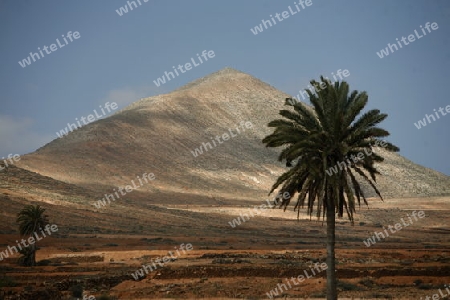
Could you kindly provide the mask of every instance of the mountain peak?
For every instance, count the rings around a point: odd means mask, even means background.
[[[228,75],[246,75],[250,76],[250,75],[239,70],[230,67],[226,67],[222,69],[221,69],[206,76],[204,77],[210,77]]]
[[[175,91],[179,91],[188,89],[198,85],[202,83],[209,83],[213,81],[220,80],[225,80],[230,78],[234,78],[242,76],[248,76],[250,79],[251,75],[230,67],[225,67],[225,68],[210,74],[186,84],[175,90]]]

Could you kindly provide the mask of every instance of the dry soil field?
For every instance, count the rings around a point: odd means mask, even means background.
[[[183,206],[169,204],[152,209],[169,213],[189,221],[183,225],[167,222],[164,227],[159,223],[152,228],[152,215],[157,211],[149,211],[147,222],[149,228],[143,228],[141,233],[112,234],[94,233],[85,234],[60,232],[39,242],[37,260],[46,265],[29,268],[17,267],[16,256],[7,259],[0,264],[1,285],[10,285],[2,288],[4,299],[70,299],[70,289],[77,285],[84,285],[85,295],[92,295],[99,299],[102,294],[108,294],[119,299],[194,299],[198,298],[219,299],[268,299],[267,293],[292,277],[296,277],[309,271],[313,263],[325,262],[325,228],[320,221],[308,219],[302,210],[299,222],[295,212],[269,209],[260,212],[234,228],[228,222],[260,203],[250,202],[238,205],[225,202],[203,205],[192,203]],[[355,225],[351,226],[345,219],[339,220],[336,227],[337,237],[337,272],[339,279],[340,298],[367,299],[419,299],[445,290],[445,285],[450,283],[450,230],[448,226],[450,198],[438,198],[371,200],[370,209],[364,208],[358,210]],[[280,293],[279,297],[292,299],[325,298],[325,272],[321,272]],[[425,217],[368,247],[362,242],[377,232],[400,221],[413,211],[405,207],[414,207],[416,211],[424,210]],[[163,257],[171,250],[178,249],[182,243],[192,244],[193,250],[182,252],[176,258],[159,265],[142,278],[134,279],[131,275],[144,265]],[[14,243],[17,233],[0,235],[1,250]]]

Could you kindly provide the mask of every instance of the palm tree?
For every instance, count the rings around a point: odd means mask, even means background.
[[[298,192],[297,202],[294,211],[304,207],[306,202],[307,212],[311,218],[315,207],[317,218],[326,219],[327,229],[327,300],[337,300],[335,265],[335,217],[343,218],[344,210],[352,225],[354,224],[355,203],[361,204],[361,199],[368,206],[361,183],[365,181],[371,186],[379,197],[384,200],[376,186],[376,174],[380,174],[373,164],[383,162],[384,158],[372,150],[380,143],[389,151],[399,151],[399,147],[379,139],[388,136],[389,132],[376,126],[388,116],[375,109],[367,111],[358,118],[368,101],[368,95],[364,92],[354,91],[349,95],[349,86],[345,81],[333,83],[321,77],[321,82],[311,81],[312,86],[316,88],[316,93],[307,90],[312,107],[287,97],[285,104],[294,110],[280,110],[279,114],[284,118],[271,121],[267,126],[275,128],[273,133],[267,136],[263,140],[267,147],[284,147],[278,158],[279,161],[286,161],[286,165],[289,169],[279,177],[270,190],[269,195],[281,185],[281,193],[288,192],[291,197],[284,199],[275,198],[275,203],[286,210],[291,198]],[[361,153],[366,153],[362,159],[354,159]],[[329,168],[337,171],[331,174]]]
[[[39,229],[44,228],[48,223],[48,216],[43,214],[45,210],[38,205],[35,206],[31,205],[27,205],[16,215],[18,216],[16,221],[19,225],[19,232],[22,237],[31,235]],[[19,263],[23,266],[35,266],[36,264],[35,258],[36,248],[36,244],[32,244],[28,246],[30,247],[25,247],[19,252],[24,256],[19,259]]]

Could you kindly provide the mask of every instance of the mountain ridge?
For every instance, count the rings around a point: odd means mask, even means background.
[[[279,150],[264,147],[260,140],[272,131],[266,124],[279,116],[278,111],[284,107],[284,99],[289,95],[250,75],[232,68],[225,68],[189,83],[169,93],[141,99],[110,116],[87,125],[42,147],[35,152],[24,156],[17,166],[66,182],[91,188],[122,185],[137,175],[152,171],[156,177],[155,183],[142,188],[149,193],[164,191],[210,195],[215,194],[225,197],[233,197],[237,194],[245,198],[260,198],[265,196],[278,175],[285,169],[284,165],[276,161]],[[387,152],[387,164],[378,166],[386,175],[377,178],[382,195],[388,197],[438,196],[450,194],[450,177],[402,159],[400,155]],[[254,127],[195,157],[191,153],[198,147],[209,142],[217,135],[221,136],[242,122],[250,122]],[[368,190],[368,196],[376,196]]]

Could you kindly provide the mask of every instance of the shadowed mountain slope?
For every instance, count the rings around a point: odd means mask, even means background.
[[[111,193],[113,187],[123,186],[144,173],[154,173],[156,179],[141,187],[140,192],[161,193],[183,193],[207,196],[235,197],[259,200],[265,197],[275,179],[285,167],[275,161],[279,152],[264,147],[260,140],[273,130],[267,127],[267,123],[277,117],[288,95],[249,75],[229,68],[222,70],[188,84],[170,93],[142,99],[111,116],[88,125],[48,144],[31,154],[24,156],[18,164],[22,168],[66,182],[97,190],[101,193]],[[415,164],[397,154],[386,153],[386,164],[379,167],[383,175],[377,180],[382,194],[387,197],[412,197],[450,194],[450,177]],[[201,146],[204,152],[196,157],[191,153]],[[226,132],[229,136],[229,141],[222,137]],[[221,141],[211,139],[218,135]],[[368,196],[374,195],[368,188]]]

